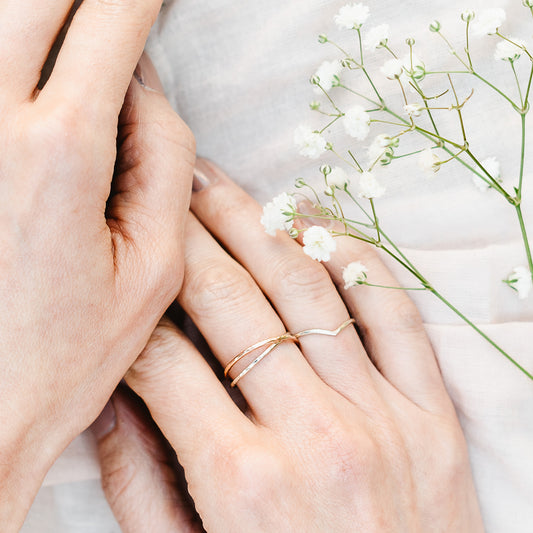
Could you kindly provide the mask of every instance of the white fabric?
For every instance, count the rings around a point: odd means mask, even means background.
[[[316,36],[323,32],[346,47],[354,48],[353,34],[336,29],[331,19],[345,0],[181,0],[166,3],[151,40],[150,50],[171,100],[195,132],[199,154],[213,159],[262,203],[289,187],[296,177],[318,178],[317,163],[298,156],[292,144],[293,130],[301,123],[318,124],[307,103],[316,98],[307,80],[323,60],[338,57],[332,47],[316,43]],[[423,176],[412,157],[397,162],[379,176],[389,193],[377,203],[382,224],[426,275],[445,295],[528,368],[533,370],[533,296],[522,303],[500,280],[525,259],[512,208],[492,191],[484,194],[472,186],[469,173],[458,164],[450,163],[431,179]],[[413,295],[422,313],[466,434],[487,531],[491,533],[530,533],[533,495],[533,462],[530,455],[533,442],[533,384],[428,293]],[[462,0],[444,2],[379,0],[366,2],[373,11],[366,27],[386,22],[391,25],[391,46],[406,53],[405,36],[415,37],[418,55],[434,70],[455,64],[443,42],[426,27],[436,17],[461,52],[464,27],[457,15],[466,7],[504,6],[509,11],[505,31],[532,44],[533,19],[519,2],[473,0],[466,6]],[[49,531],[43,524],[53,523],[53,532],[118,531],[93,482],[71,483],[73,494],[95,504],[67,512],[73,500],[58,493],[57,484],[98,478],[98,470],[90,437],[82,436],[69,448],[52,469],[23,531]],[[471,148],[482,158],[495,155],[500,161],[507,186],[516,182],[519,147],[519,118],[500,97],[460,74],[453,78],[462,99],[475,87],[475,95],[464,111]],[[517,97],[509,67],[492,59],[495,39],[485,37],[473,39],[472,51],[477,68]],[[532,166],[528,158],[524,209],[528,227],[533,235]],[[456,113],[437,112],[444,131],[460,140]],[[382,79],[378,86],[401,109],[396,83]],[[373,72],[388,58],[384,50],[367,54],[367,62]],[[347,148],[346,135],[334,127],[329,135],[340,152]],[[428,78],[423,84],[435,95],[449,88],[442,77],[437,85]],[[355,75],[351,86],[371,95],[362,78]],[[390,264],[402,282],[413,283],[397,265]],[[362,145],[354,142],[349,145],[359,151]],[[387,130],[372,126],[375,133]]]

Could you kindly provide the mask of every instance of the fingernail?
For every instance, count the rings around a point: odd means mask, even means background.
[[[204,189],[210,185],[211,181],[206,174],[197,168],[195,167],[193,177],[193,186],[192,188],[193,192],[198,192]]]
[[[156,69],[149,57],[146,53],[143,53],[138,63],[134,73],[134,76],[137,81],[143,88],[163,94],[164,90]]]
[[[115,428],[116,424],[116,414],[115,409],[113,405],[112,400],[109,400],[101,413],[91,426],[91,430],[98,441],[107,436]]]
[[[328,219],[322,218],[318,218],[313,215],[318,215],[322,212],[314,206],[310,201],[304,200],[297,205],[297,211],[302,215],[306,215],[303,217],[298,217],[298,220],[301,225],[305,227],[317,226],[321,226],[326,228],[330,228],[334,225],[334,221]]]

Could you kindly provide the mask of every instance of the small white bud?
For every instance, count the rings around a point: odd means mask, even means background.
[[[321,44],[327,43],[328,42],[328,38],[327,35],[323,34],[320,34],[318,37],[318,42]]]
[[[441,23],[439,21],[435,20],[431,22],[429,27],[430,31],[435,32],[435,33],[440,31],[441,27]]]
[[[326,175],[330,174],[332,169],[331,168],[329,165],[325,164],[320,167],[320,172],[325,175]]]
[[[475,13],[473,10],[469,9],[466,10],[461,13],[461,19],[465,22],[469,22],[473,20],[475,17]]]

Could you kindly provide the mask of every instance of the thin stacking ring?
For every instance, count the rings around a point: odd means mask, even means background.
[[[287,332],[279,336],[266,339],[252,345],[241,352],[228,363],[224,370],[224,376],[227,377],[232,368],[245,357],[257,349],[267,346],[268,347],[243,370],[235,377],[231,383],[231,387],[235,387],[240,380],[277,347],[284,342],[291,342],[298,343],[301,337],[312,335],[317,335],[336,336],[351,324],[355,323],[355,319],[351,318],[343,323],[337,328],[333,330],[317,329],[319,328],[304,330],[294,334]]]

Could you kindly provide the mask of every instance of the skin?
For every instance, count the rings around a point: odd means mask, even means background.
[[[341,267],[357,259],[367,266],[373,283],[398,286],[373,249],[353,239],[341,239],[331,261],[323,266],[304,255],[299,243],[280,233],[274,238],[267,235],[259,223],[261,208],[209,162],[199,162],[200,169],[210,181],[193,195],[185,245],[185,279],[178,301],[201,332],[223,368],[238,352],[262,339],[315,327],[334,329],[351,315],[358,321],[336,337],[312,336],[302,338],[300,346],[284,342],[238,383],[246,404],[241,411],[207,362],[182,331],[166,318],[161,322],[141,356],[126,375],[127,384],[144,400],[156,424],[176,454],[185,474],[187,490],[164,441],[148,416],[140,416],[129,391],[119,389],[106,409],[106,423],[96,427],[104,489],[111,506],[124,532],[237,532],[264,531],[434,533],[477,533],[483,530],[464,437],[417,310],[405,292],[366,287],[344,290]],[[234,377],[246,363],[231,373]]]
[[[188,206],[195,155],[194,137],[168,105],[146,58],[138,66],[137,77],[146,82],[130,81],[160,6],[159,0],[85,0],[72,20],[52,73],[42,90],[37,90],[42,69],[73,4],[72,0],[29,0],[0,2],[0,241],[3,247],[0,262],[0,292],[2,299],[0,322],[0,422],[0,522],[4,532],[18,531],[47,470],[68,443],[94,420],[126,371],[142,350],[160,318],[180,289],[183,272],[183,233]],[[151,77],[152,89],[147,88],[146,76]]]

